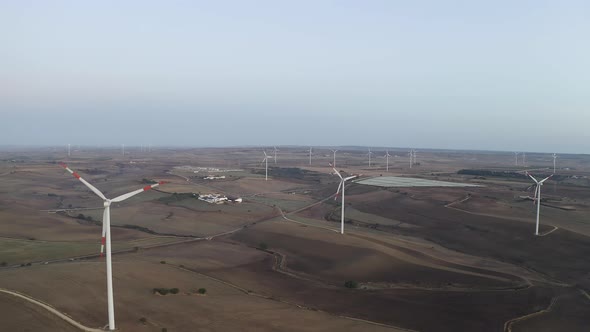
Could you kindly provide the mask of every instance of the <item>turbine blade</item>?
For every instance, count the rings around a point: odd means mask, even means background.
[[[125,200],[136,195],[145,191],[147,191],[160,185],[160,184],[164,184],[166,182],[158,182],[158,183],[146,186],[140,189],[119,196],[111,200],[111,202],[120,202]]]
[[[66,164],[62,163],[59,164],[76,178],[79,180],[87,187],[103,200],[106,200],[106,198],[102,192],[101,192],[95,187],[82,178],[79,174],[70,169]]]
[[[552,177],[554,175],[551,175],[549,176],[544,179],[538,182],[542,184],[544,182]]]
[[[342,181],[343,178],[339,172],[333,167],[333,169],[336,175],[338,175]]]
[[[533,179],[534,182],[538,184],[539,183],[532,175],[527,172],[526,175],[527,175],[532,179]]]
[[[353,175],[355,176],[351,176],[343,179],[343,181],[347,181],[357,177],[357,175]]]
[[[339,196],[340,192],[341,189],[344,181],[341,181],[339,184],[337,191],[335,195],[334,200],[337,200]]]

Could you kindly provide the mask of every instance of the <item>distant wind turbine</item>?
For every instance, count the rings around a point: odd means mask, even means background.
[[[122,152],[123,157],[125,154],[125,146],[123,143],[121,146]]]
[[[518,152],[514,152],[515,158],[515,165],[518,166],[518,154],[519,154]]]
[[[263,163],[265,163],[265,181],[269,180],[268,179],[268,159],[271,158],[271,157],[267,155],[266,151],[263,151],[265,156],[262,162]]]
[[[555,174],[556,170],[556,161],[557,157],[556,153],[553,153],[553,174]]]
[[[72,156],[71,155],[71,146],[68,142],[67,149],[68,153],[68,157]]]
[[[336,167],[336,152],[340,151],[338,150],[334,150],[336,149],[330,151],[334,152],[333,153],[333,164],[332,162],[333,167]]]
[[[544,182],[550,178],[552,177],[552,175],[540,181],[539,181],[530,174],[527,171],[526,175],[527,175],[536,183],[535,194],[536,202],[537,206],[536,223],[535,235],[539,235],[539,217],[540,213],[541,197],[541,188]]]
[[[276,166],[277,160],[277,152],[278,150],[275,146],[274,149],[274,162]]]
[[[340,190],[342,191],[341,196],[341,228],[340,233],[344,235],[345,205],[345,189],[346,181],[350,180],[357,177],[356,175],[343,178],[341,174],[337,171],[335,167],[333,167],[333,170],[336,175],[340,178],[340,183],[338,189],[336,193],[335,199],[337,199],[339,192],[340,194]]]
[[[368,149],[368,154],[367,152],[368,160],[368,166],[370,169],[371,165],[371,157],[373,153],[369,147]]]
[[[388,172],[389,168],[389,157],[391,157],[391,156],[388,151],[389,150],[386,150],[386,154],[384,156],[386,159],[386,172]]]
[[[309,164],[311,167],[312,163],[312,147],[310,147],[309,150]]]
[[[86,181],[77,173],[71,170],[67,165],[62,163],[61,166],[84,184],[88,188],[103,200],[104,209],[102,226],[101,257],[102,257],[105,244],[106,244],[106,258],[107,280],[107,290],[109,330],[115,330],[114,303],[112,273],[111,248],[111,237],[110,214],[110,204],[120,202],[165,183],[163,182],[159,182],[125,194],[116,197],[112,199],[107,199],[104,194],[95,187]]]

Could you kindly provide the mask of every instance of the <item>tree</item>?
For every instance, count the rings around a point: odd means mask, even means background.
[[[261,242],[259,245],[259,249],[263,250],[267,250],[268,249],[268,245],[264,242]]]
[[[147,323],[147,319],[145,317],[141,317],[139,320],[142,324],[146,324]]]
[[[170,293],[174,294],[178,294],[179,290],[178,288],[172,288],[171,290],[170,288]]]
[[[203,295],[206,294],[206,288],[199,288],[198,291],[198,293]]]
[[[349,288],[353,289],[358,287],[358,283],[355,281],[351,280],[344,282],[344,286],[347,288]]]

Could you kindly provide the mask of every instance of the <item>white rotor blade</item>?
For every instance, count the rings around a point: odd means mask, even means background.
[[[531,174],[527,173],[525,174],[527,175],[532,179],[538,184],[540,182],[536,180]]]
[[[333,169],[336,175],[338,175],[342,181],[343,178],[339,172],[333,167]]]
[[[76,178],[79,180],[87,187],[103,200],[106,200],[106,198],[102,192],[101,192],[95,187],[82,178],[79,174],[70,169],[66,164],[61,163],[60,165],[69,172]]]
[[[551,175],[546,178],[538,182],[540,183],[541,183],[541,184],[553,176]]]
[[[343,179],[343,181],[347,181],[357,177],[357,175],[353,175],[355,176],[351,176]]]
[[[119,196],[111,200],[111,202],[120,202],[138,194],[156,187],[160,185],[160,184],[164,184],[164,182],[158,182],[158,183],[151,185],[146,186],[142,188]]]
[[[334,198],[336,201],[340,193],[340,191],[344,181],[341,181],[339,184],[337,191]]]

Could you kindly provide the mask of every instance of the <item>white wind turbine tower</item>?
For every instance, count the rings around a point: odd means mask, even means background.
[[[84,184],[88,188],[103,200],[104,209],[102,227],[101,254],[102,258],[104,248],[106,243],[106,259],[107,281],[107,290],[109,330],[115,330],[114,305],[112,274],[111,245],[110,209],[111,203],[121,202],[138,194],[158,186],[165,183],[163,182],[159,182],[155,184],[146,186],[140,189],[116,197],[112,199],[107,199],[101,191],[86,181],[77,173],[71,170],[67,165],[62,163],[61,166]]]
[[[71,144],[68,143],[67,148],[68,153],[68,157],[72,156],[71,155]]]
[[[532,175],[527,172],[526,175],[527,175],[536,183],[535,194],[536,201],[537,207],[536,222],[536,226],[535,235],[539,235],[539,219],[541,200],[541,187],[545,181],[549,179],[552,175],[540,181],[539,181],[532,176]]]
[[[310,147],[309,150],[309,164],[311,167],[312,163],[312,147]]]
[[[277,152],[278,150],[275,146],[274,149],[274,162],[276,165],[277,161]]]
[[[271,158],[271,157],[267,155],[266,151],[263,151],[265,156],[262,162],[263,163],[265,163],[265,181],[269,180],[268,179],[268,159]]]
[[[368,167],[371,167],[371,156],[373,153],[369,147],[368,150],[368,154],[367,152],[368,160]]]
[[[388,172],[389,168],[389,157],[391,157],[391,156],[388,151],[389,150],[386,150],[386,154],[384,156],[386,159],[386,172]]]
[[[555,174],[556,170],[556,161],[557,157],[556,153],[553,153],[553,174]]]
[[[515,165],[518,166],[518,154],[519,154],[518,152],[514,152],[515,158]]]
[[[410,150],[408,154],[409,158],[409,167],[411,170],[413,163],[413,150]]]
[[[336,167],[336,152],[340,151],[335,149],[330,151],[334,152],[333,153],[333,164],[332,162],[333,167]]]
[[[122,154],[124,157],[125,153],[125,145],[123,144],[121,146]]]
[[[341,203],[341,228],[340,233],[344,235],[344,226],[345,214],[344,216],[345,208],[345,182],[352,179],[357,177],[356,175],[343,178],[339,172],[337,171],[335,167],[333,167],[334,172],[340,179],[340,183],[338,189],[336,193],[335,199],[337,199],[339,192],[340,194],[340,190],[342,191],[341,196],[342,194]]]
[[[413,156],[413,163],[415,166],[416,162],[417,154],[417,150],[412,150]]]

